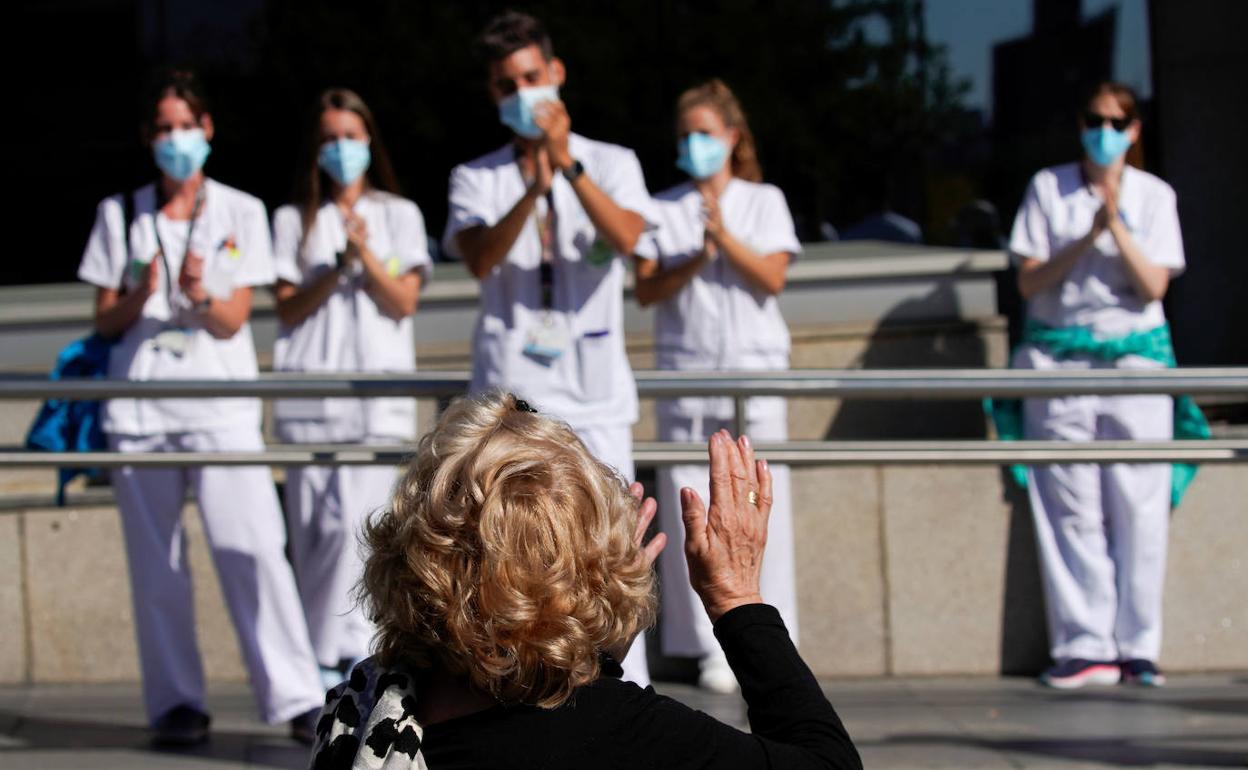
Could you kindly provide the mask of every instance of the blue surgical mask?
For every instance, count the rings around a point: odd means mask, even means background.
[[[547,85],[520,89],[499,102],[498,107],[500,121],[518,135],[531,139],[541,138],[543,131],[535,124],[533,110],[536,105],[545,101],[558,101],[559,97],[557,85]]]
[[[1131,139],[1125,131],[1119,131],[1111,127],[1100,126],[1086,129],[1082,132],[1081,137],[1082,144],[1089,158],[1096,164],[1100,166],[1109,166],[1126,153],[1131,145]]]
[[[730,149],[725,142],[708,134],[697,132],[691,132],[677,143],[678,156],[676,166],[694,179],[705,179],[714,175],[722,168],[730,153]]]
[[[318,164],[321,169],[340,185],[347,186],[353,183],[368,169],[371,162],[371,154],[368,142],[343,138],[324,143],[320,148],[318,155]]]
[[[175,130],[154,142],[152,148],[154,160],[159,169],[168,177],[180,182],[190,177],[201,169],[211,151],[211,147],[202,128],[185,130]]]

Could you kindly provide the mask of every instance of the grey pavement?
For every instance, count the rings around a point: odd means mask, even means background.
[[[859,747],[868,768],[1211,768],[1248,766],[1248,673],[1174,676],[1166,689],[1097,688],[1074,692],[1044,691],[1028,679],[1002,678],[833,680],[822,683]],[[211,742],[192,751],[166,752],[149,748],[137,685],[0,687],[0,769],[9,770],[72,768],[176,769],[305,768],[307,752],[286,739],[284,728],[259,725],[245,685],[214,686],[208,704],[215,717]],[[744,703],[736,696],[713,696],[684,685],[659,683],[658,690],[731,723],[745,728]]]

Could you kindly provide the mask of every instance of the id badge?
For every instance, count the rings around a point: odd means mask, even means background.
[[[176,328],[167,328],[158,333],[153,340],[154,346],[159,350],[167,351],[177,357],[182,357],[190,349],[192,342],[192,331],[188,329]]]
[[[541,362],[545,365],[549,365],[560,358],[568,346],[569,336],[566,329],[556,321],[553,315],[546,313],[538,324],[528,330],[526,337],[526,343],[523,350],[524,354]]]

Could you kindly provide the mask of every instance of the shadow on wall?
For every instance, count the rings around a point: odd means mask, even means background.
[[[899,368],[984,368],[988,365],[987,347],[976,321],[963,319],[955,285],[955,275],[942,278],[932,290],[922,296],[899,303],[883,317],[872,334],[857,366],[864,369]],[[1010,512],[1006,544],[999,670],[1004,674],[1034,675],[1048,665],[1048,643],[1034,530],[1026,492],[1015,485],[1004,467],[1000,472],[1002,500]],[[899,400],[845,400],[824,434],[826,440],[985,440],[991,436],[980,400],[915,399]]]
[[[933,289],[925,295],[898,303],[880,321],[868,340],[865,351],[855,365],[863,369],[928,368],[984,368],[987,364],[986,346],[975,322],[963,319],[955,286],[955,276],[950,275],[939,280]],[[825,434],[825,440],[983,439],[987,437],[986,423],[979,400],[912,399],[901,400],[854,399],[843,402]]]
[[[1007,468],[1001,468],[1000,473],[1003,500],[1008,507],[1010,517],[1007,534],[1001,634],[1000,673],[1008,675],[1038,675],[1049,663],[1049,650],[1043,593],[1034,527],[1027,492],[1014,483]]]

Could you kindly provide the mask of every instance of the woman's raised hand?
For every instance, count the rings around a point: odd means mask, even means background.
[[[667,536],[661,532],[656,534],[649,542],[643,545],[644,536],[657,510],[657,503],[653,497],[645,497],[643,485],[637,481],[629,486],[629,493],[639,502],[638,516],[634,536],[634,542],[640,549],[647,568],[653,564],[667,543]]]
[[[682,514],[686,532],[685,547],[692,586],[702,600],[713,623],[726,612],[740,605],[762,602],[759,586],[769,516],[773,501],[771,474],[765,461],[756,461],[750,440],[742,435],[735,443],[726,430],[712,435],[709,441],[710,467],[710,495],[709,510],[693,489],[681,489]]]

